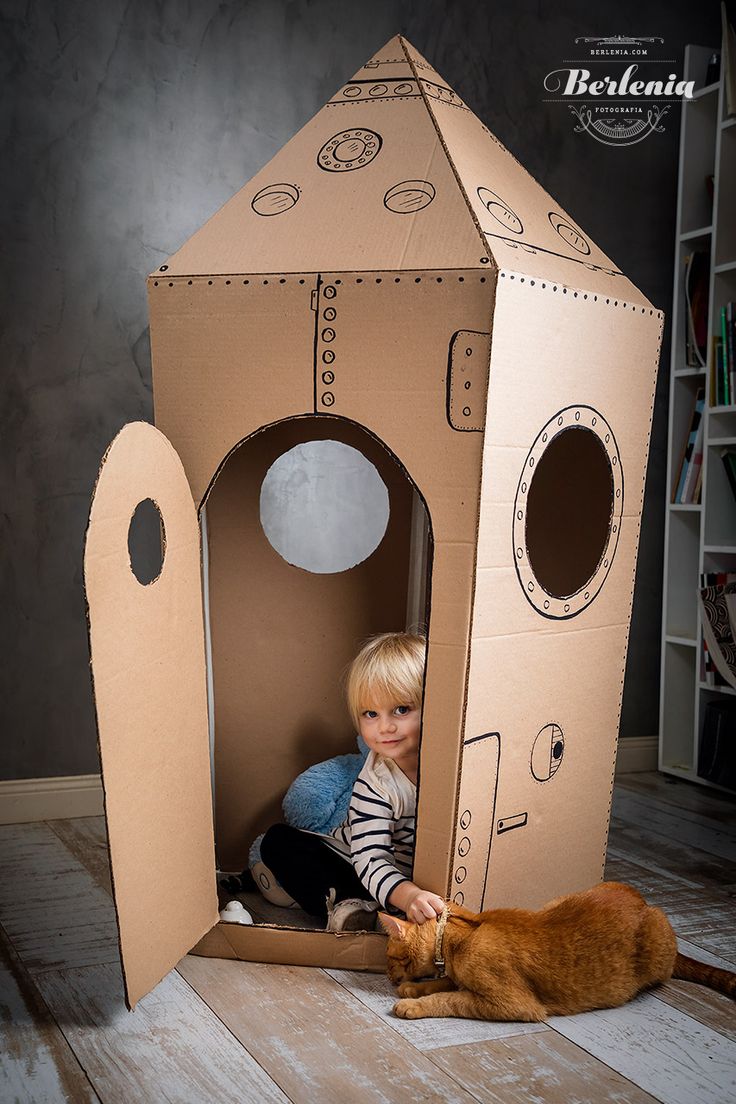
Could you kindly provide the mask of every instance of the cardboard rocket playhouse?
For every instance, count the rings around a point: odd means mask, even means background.
[[[283,792],[304,767],[355,747],[339,685],[339,675],[366,636],[427,617],[428,649],[422,724],[414,881],[471,908],[534,905],[600,881],[604,862],[647,457],[663,317],[546,193],[405,39],[397,36],[372,58],[266,166],[148,280],[156,424],[131,423],[114,440],[103,461],[91,510],[85,564],[93,674],[116,906],[128,1002],[134,1005],[186,951],[253,960],[381,969],[384,937],[218,924],[215,870],[243,867],[251,840],[279,817]],[[346,571],[313,572],[286,561],[265,535],[259,511],[262,483],[279,456],[313,441],[337,441],[362,454],[387,490],[389,519],[374,551]],[[127,533],[136,506],[149,498],[160,511],[165,552],[159,577],[143,586],[131,571]]]

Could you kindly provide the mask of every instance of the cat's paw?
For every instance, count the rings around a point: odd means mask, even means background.
[[[416,998],[421,994],[421,990],[416,984],[409,982],[403,982],[398,987],[397,991],[399,996],[403,998]]]
[[[418,1018],[422,1018],[424,1014],[421,1003],[417,1000],[413,999],[401,999],[394,1005],[393,1012],[397,1017],[411,1019]]]

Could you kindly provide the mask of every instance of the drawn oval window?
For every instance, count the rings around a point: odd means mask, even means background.
[[[547,593],[557,598],[569,597],[582,589],[596,572],[608,544],[614,504],[614,481],[610,460],[600,439],[596,434],[582,427],[572,427],[562,431],[549,442],[536,467],[529,487],[526,515],[526,544],[529,561],[537,580]]]
[[[163,519],[157,504],[152,499],[148,498],[141,501],[136,508],[131,519],[128,534],[128,547],[131,569],[140,584],[149,585],[157,579],[161,572],[165,555],[165,531]]]
[[[385,533],[389,516],[389,498],[387,488],[375,467],[355,448],[333,440],[318,440],[297,445],[278,458],[269,469],[262,484],[260,499],[260,519],[266,536],[275,551],[290,564],[314,573],[327,574],[348,570],[368,558],[380,543]]]

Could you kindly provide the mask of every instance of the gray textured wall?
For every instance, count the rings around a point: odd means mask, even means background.
[[[673,107],[664,132],[628,149],[610,148],[573,133],[570,116],[559,105],[543,103],[542,78],[569,54],[575,35],[620,33],[662,35],[678,60],[687,41],[711,44],[720,38],[716,0],[677,7],[666,1],[590,4],[589,0],[426,0],[414,3],[371,0],[103,0],[4,0],[2,11],[2,205],[2,443],[2,655],[0,779],[93,772],[97,764],[82,587],[82,548],[89,498],[103,450],[125,421],[151,417],[151,380],[144,279],[280,148],[354,70],[401,29],[508,147],[659,307],[670,310],[679,108]],[[623,734],[649,734],[657,730],[659,640],[666,418],[666,370],[660,377],[624,703]]]

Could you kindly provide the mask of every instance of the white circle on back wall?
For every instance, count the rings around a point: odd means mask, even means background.
[[[383,540],[389,517],[389,500],[388,491],[375,466],[353,447],[333,440],[316,440],[297,445],[278,458],[269,469],[262,484],[260,499],[260,520],[267,538],[274,549],[288,563],[314,573],[326,574],[343,572],[366,560]]]

